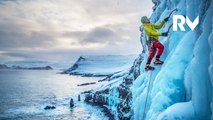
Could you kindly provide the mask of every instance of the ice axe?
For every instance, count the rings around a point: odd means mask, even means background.
[[[168,17],[169,19],[170,17],[175,11],[179,11],[178,10],[176,7],[175,9],[171,11]]]
[[[175,9],[170,12],[169,16],[164,19],[165,21],[169,21],[168,20],[175,11],[178,11],[176,7]]]
[[[170,30],[173,25],[173,22],[169,27],[167,31],[168,34]]]
[[[167,18],[170,18],[172,14],[176,11],[178,11],[178,9],[176,8],[173,10],[172,10]],[[167,31],[168,34],[170,30],[173,25],[173,22],[169,27]]]

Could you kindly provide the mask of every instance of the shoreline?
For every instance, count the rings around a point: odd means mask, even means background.
[[[106,117],[108,117],[109,120],[115,120],[114,117],[115,117],[110,111],[107,107],[100,105],[98,105],[94,103],[85,102],[84,100],[85,103],[90,105],[93,106],[99,107]]]

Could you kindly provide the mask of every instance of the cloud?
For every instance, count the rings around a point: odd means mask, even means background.
[[[79,38],[79,36],[82,36],[86,34],[88,32],[84,31],[64,31],[62,34],[62,36],[67,37]]]
[[[56,41],[54,37],[54,34],[51,34],[51,32],[45,31],[26,31],[23,26],[20,26],[16,24],[12,23],[13,24],[0,24],[0,50],[9,50],[14,49],[12,50],[21,49],[30,49],[48,47],[56,43]]]
[[[25,53],[17,52],[4,52],[6,53],[1,53],[1,55],[8,56],[9,57],[13,57],[24,58],[28,59],[29,58],[33,58],[33,56],[34,55]]]
[[[96,28],[95,28],[87,33],[87,35],[80,41],[83,43],[102,43],[106,42],[113,41],[112,39],[117,36],[115,32],[113,30],[106,28],[102,27],[98,27]]]
[[[0,59],[7,56],[20,58],[47,57],[48,58],[56,56],[63,58],[62,56],[76,55],[87,54],[108,54],[113,53],[120,54],[132,52],[137,53],[140,49],[139,36],[140,34],[138,30],[140,23],[140,16],[150,14],[151,12],[152,3],[148,0],[111,0],[113,1],[105,0],[48,0],[0,0],[0,7],[1,8],[0,15],[0,51],[4,53],[0,55]]]

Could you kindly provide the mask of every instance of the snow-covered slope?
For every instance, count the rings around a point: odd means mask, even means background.
[[[102,56],[87,56],[79,57],[79,58],[74,65],[67,70],[65,72],[69,74],[86,75],[98,76],[105,75],[110,75],[114,73],[122,71],[130,68],[132,63],[134,60],[136,56],[137,55],[104,55]]]

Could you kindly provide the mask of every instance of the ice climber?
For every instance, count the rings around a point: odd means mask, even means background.
[[[164,24],[168,21],[169,17],[165,18],[159,25],[156,25],[150,22],[150,21],[146,16],[142,16],[144,17],[141,17],[141,22],[143,25],[144,30],[148,38],[148,41],[146,41],[148,46],[149,51],[149,55],[147,61],[145,69],[146,71],[150,70],[154,70],[154,67],[150,66],[150,64],[152,60],[155,55],[156,54],[155,60],[154,63],[156,65],[162,65],[164,62],[160,60],[160,58],[164,50],[164,46],[159,42],[158,37],[161,36],[168,36],[168,32],[161,33],[157,32],[157,30],[162,28]],[[156,53],[157,52],[157,55]]]

